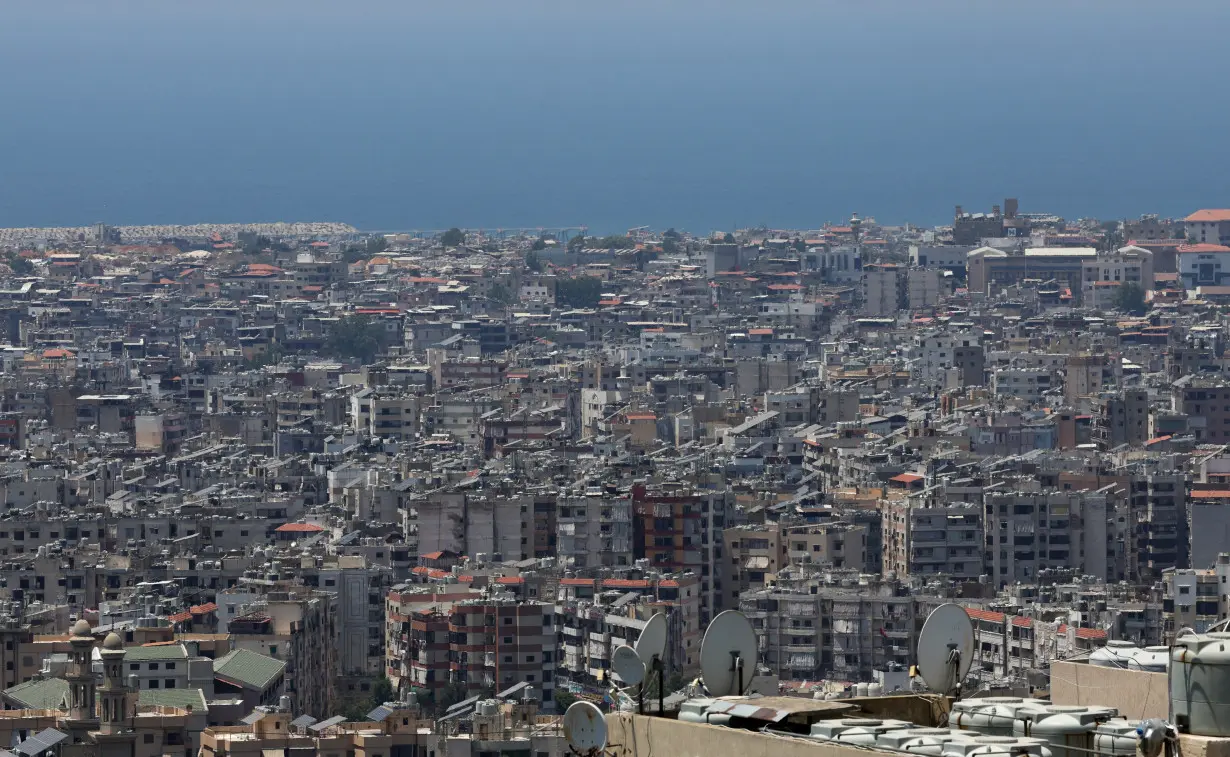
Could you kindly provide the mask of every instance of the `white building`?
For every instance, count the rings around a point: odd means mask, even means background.
[[[1201,209],[1184,218],[1186,236],[1198,244],[1230,245],[1230,209]]]
[[[1040,401],[1045,393],[1054,387],[1050,370],[1031,368],[1003,368],[992,373],[992,391],[998,397],[1017,398],[1032,402]]]
[[[1219,286],[1230,283],[1230,247],[1214,242],[1182,245],[1176,253],[1177,270],[1181,281],[1186,289],[1194,289],[1200,286]]]

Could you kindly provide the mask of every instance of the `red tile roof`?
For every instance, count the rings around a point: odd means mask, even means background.
[[[565,578],[560,581],[560,586],[582,586],[593,587],[595,583],[595,579],[573,578]]]
[[[1203,209],[1195,212],[1183,219],[1188,222],[1221,222],[1230,221],[1230,209]]]
[[[201,615],[216,611],[218,609],[218,605],[213,602],[192,606],[189,611],[192,615]]]
[[[918,481],[923,480],[924,476],[912,473],[903,473],[891,478],[890,480],[905,483],[912,483]]]
[[[439,559],[444,555],[444,551],[436,551],[420,555],[422,558],[434,560]]]
[[[1198,243],[1194,244],[1186,244],[1182,245],[1178,248],[1178,252],[1183,253],[1203,253],[1230,252],[1230,247],[1211,243]]]
[[[975,608],[965,608],[968,616],[973,620],[980,620],[994,622],[1004,622],[1006,616],[1002,613],[988,611]]]
[[[1230,490],[1195,490],[1190,493],[1190,497],[1199,499],[1206,498],[1215,499],[1230,498]]]
[[[496,579],[495,583],[502,585],[520,585],[525,583],[525,578],[518,576],[501,576]]]
[[[276,532],[289,533],[289,532],[298,533],[317,533],[325,530],[324,527],[310,523],[286,523],[276,529]]]
[[[185,611],[168,616],[167,620],[173,624],[184,622],[192,619],[192,613],[188,611]]]

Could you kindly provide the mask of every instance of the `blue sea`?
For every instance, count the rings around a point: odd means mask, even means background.
[[[0,226],[331,220],[381,230],[582,225],[605,232],[643,225],[699,232],[747,226],[814,227],[858,212],[888,223],[944,224],[957,203],[977,211],[1016,195],[1023,211],[1124,218],[1147,212],[1181,216],[1198,207],[1230,205],[1230,151],[1227,147],[1230,3],[1223,0],[1018,0],[620,0],[602,3],[585,0],[208,0],[0,0]]]

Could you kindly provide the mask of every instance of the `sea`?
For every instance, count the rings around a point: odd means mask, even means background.
[[[1230,67],[1230,3],[1225,0],[748,0],[208,0],[0,0],[0,226],[340,220],[368,230],[576,227],[604,234],[641,226],[703,232],[747,227],[812,228],[859,213],[885,223],[943,224],[956,204],[976,212],[1018,196],[1021,211],[1110,218],[1152,213],[1173,216],[1230,204],[1230,100],[1224,87]]]

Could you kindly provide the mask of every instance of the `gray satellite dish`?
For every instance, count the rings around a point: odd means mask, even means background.
[[[931,691],[946,695],[958,692],[973,662],[974,641],[973,626],[965,609],[957,604],[947,603],[937,608],[930,614],[925,622],[917,644],[917,669]]]
[[[719,614],[708,627],[702,641],[700,659],[703,682],[710,696],[716,697],[745,694],[750,685],[757,669],[758,646],[755,631],[748,619],[738,611],[728,610]]]
[[[630,686],[637,685],[645,679],[646,671],[646,666],[637,653],[633,648],[625,645],[616,648],[612,656],[612,667],[615,673],[625,685]]]
[[[606,747],[607,740],[607,727],[601,711],[594,705],[586,701],[577,701],[568,707],[563,718],[564,736],[572,752],[578,755],[595,755]]]

